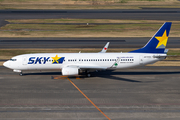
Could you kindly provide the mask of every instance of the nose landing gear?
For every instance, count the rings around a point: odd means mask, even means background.
[[[18,70],[14,69],[13,72],[18,72],[20,76],[23,76],[23,74],[21,70]]]
[[[21,72],[18,74],[21,76],[23,76],[23,73]]]

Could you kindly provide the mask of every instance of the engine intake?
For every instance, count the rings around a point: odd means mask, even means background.
[[[80,74],[79,73],[79,69],[75,67],[66,67],[62,68],[62,75],[72,76]]]

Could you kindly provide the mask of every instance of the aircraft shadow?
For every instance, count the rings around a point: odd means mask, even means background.
[[[171,72],[140,72],[142,71],[138,72],[127,72],[129,71],[123,72],[121,72],[117,71],[119,72],[114,71],[116,72],[108,71],[109,70],[105,71],[97,72],[92,73],[92,77],[96,77],[107,78],[115,80],[117,80],[129,82],[143,82],[141,81],[135,80],[123,78],[121,77],[119,77],[121,75],[163,75],[167,74],[165,75],[170,74],[180,74],[180,71],[176,72],[178,71],[173,72],[175,71]],[[154,82],[152,81],[145,81],[148,82]],[[117,77],[116,75],[120,75]]]
[[[123,78],[118,76],[118,77],[115,75],[165,75],[170,74],[168,75],[173,74],[180,74],[180,71],[164,72],[150,72],[152,71],[148,72],[144,71],[143,72],[139,71],[140,72],[135,72],[129,71],[131,72],[125,71],[121,71],[123,72],[119,71],[118,72],[111,70],[106,70],[108,71],[91,72],[91,77],[96,78],[94,77],[107,78],[114,80],[124,81],[129,82],[135,82],[139,83],[143,82],[141,81],[130,79]],[[52,77],[51,76],[52,80],[54,78],[53,76],[61,76],[61,72],[41,72],[39,73],[25,73],[22,75],[52,75]],[[86,73],[83,73],[78,76],[78,77],[82,79],[84,79],[88,77],[84,74]],[[75,77],[69,77],[72,78],[77,78]],[[153,81],[148,81],[151,82]],[[148,82],[147,80],[146,82]]]
[[[179,74],[180,72],[180,71],[165,72],[155,72],[147,71],[143,72],[145,71],[134,72],[130,71],[131,72],[125,71],[119,71],[121,72],[117,71],[119,72],[114,71],[116,72],[108,71],[109,70],[105,71],[97,72],[98,77],[100,75],[159,75],[163,74],[161,75],[166,74]]]
[[[38,72],[36,73],[23,73],[23,75],[61,75],[61,72]]]

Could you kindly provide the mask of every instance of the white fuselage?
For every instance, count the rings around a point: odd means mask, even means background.
[[[4,63],[4,67],[5,66],[11,69],[18,70],[35,70],[54,69],[61,69],[68,66],[75,66],[79,68],[80,69],[117,69],[133,67],[143,65],[154,63],[165,58],[166,57],[153,57],[156,56],[160,55],[159,54],[139,53],[39,53],[35,54],[25,54],[16,56]],[[53,63],[54,62],[54,58],[55,56],[59,57],[60,61]],[[164,56],[167,54],[163,54]]]

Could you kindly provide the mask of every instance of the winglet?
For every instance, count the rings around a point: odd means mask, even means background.
[[[107,43],[101,51],[101,52],[98,53],[106,53],[107,50],[109,45],[109,42],[107,42]]]
[[[164,53],[166,52],[165,49],[167,42],[171,26],[172,23],[170,22],[165,22],[162,26],[157,32],[149,41],[144,47],[130,52],[131,53]]]

